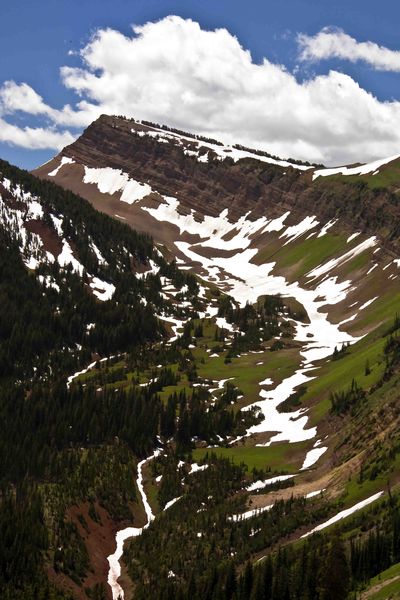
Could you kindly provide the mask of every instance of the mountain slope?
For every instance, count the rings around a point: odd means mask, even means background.
[[[154,343],[170,338],[170,328],[177,318],[188,318],[201,303],[197,298],[198,286],[194,278],[165,261],[148,236],[139,234],[95,211],[83,200],[51,183],[43,182],[7,163],[0,162],[0,294],[3,309],[0,319],[0,420],[2,431],[0,444],[2,496],[0,510],[1,597],[26,598],[46,593],[53,597],[62,597],[46,581],[44,569],[55,584],[84,597],[82,586],[105,588],[107,575],[106,549],[89,557],[88,551],[105,536],[111,553],[115,522],[142,518],[132,473],[136,470],[136,456],[147,453],[156,443],[161,406],[157,396],[139,388],[135,393],[118,395],[114,388],[70,389],[74,372],[90,363],[104,365],[108,371],[113,363],[128,353],[132,358]],[[180,305],[173,296],[162,294],[162,284],[167,284],[181,297]]]
[[[207,140],[151,124],[104,116],[89,127],[80,139],[35,172],[42,180],[2,164],[3,229],[11,229],[19,280],[30,277],[47,303],[33,321],[43,323],[59,310],[63,329],[37,359],[34,351],[18,393],[2,409],[8,433],[4,446],[7,485],[15,478],[12,456],[17,451],[20,480],[28,473],[60,527],[43,520],[52,541],[37,553],[55,584],[81,598],[124,595],[142,598],[208,598],[269,597],[269,584],[274,598],[323,597],[338,584],[325,566],[335,560],[344,565],[343,590],[353,589],[398,560],[398,372],[399,290],[397,159],[337,172]],[[116,540],[126,539],[122,581],[118,582],[122,544],[109,558],[109,573],[103,556],[94,568],[96,539],[108,528],[107,549],[115,527],[121,528]],[[373,552],[375,536],[386,539],[385,553],[374,567],[366,559],[363,571],[355,559]],[[342,516],[343,552],[333,553],[337,545],[328,525]],[[245,567],[245,563],[266,557],[265,571]],[[300,541],[317,527],[325,531],[319,539]],[[310,566],[302,584],[299,579],[303,558]],[[286,557],[277,549],[295,540]],[[14,441],[22,437],[28,441],[21,449]],[[13,421],[16,405],[21,419]],[[73,318],[79,323],[64,330]]]
[[[331,171],[272,158],[256,151],[242,151],[234,147],[226,147],[215,141],[202,141],[189,134],[178,133],[154,125],[137,123],[131,120],[103,115],[87,129],[77,141],[63,150],[59,156],[35,171],[37,175],[54,180],[86,197],[110,214],[116,214],[135,221],[136,228],[142,229],[143,214],[136,210],[136,202],[148,194],[147,186],[162,195],[177,197],[184,209],[217,216],[223,209],[228,208],[231,221],[235,221],[249,211],[252,220],[260,216],[279,217],[286,211],[292,211],[288,221],[290,225],[300,221],[303,214],[314,215],[322,224],[340,216],[343,225],[350,233],[357,230],[367,233],[380,234],[388,243],[397,244],[398,233],[394,219],[398,220],[398,204],[395,185],[370,189],[365,178],[382,181],[383,175],[396,169],[399,161],[394,160],[375,168],[365,176],[358,176],[355,184],[354,177],[344,176],[318,177]],[[111,192],[112,200],[119,199],[128,179],[142,183],[130,199],[122,196],[122,203],[112,202],[109,196],[98,192]],[[115,169],[119,174],[108,172],[85,171],[85,169]],[[96,185],[96,178],[101,179],[100,188]]]

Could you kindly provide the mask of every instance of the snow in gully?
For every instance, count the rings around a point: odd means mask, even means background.
[[[340,330],[340,324],[332,324],[323,308],[344,301],[352,285],[350,280],[339,282],[336,276],[329,274],[336,264],[328,272],[323,269],[324,279],[315,276],[307,290],[297,282],[289,283],[284,277],[272,274],[275,262],[259,265],[252,262],[258,252],[257,248],[250,248],[254,236],[276,231],[285,244],[312,230],[319,231],[320,236],[325,234],[327,227],[322,226],[313,218],[305,219],[296,226],[285,226],[289,212],[271,221],[264,217],[252,221],[245,216],[235,223],[229,222],[227,209],[217,217],[205,216],[202,221],[192,214],[183,215],[178,212],[179,203],[176,198],[164,197],[164,201],[156,208],[141,207],[156,219],[174,224],[179,228],[180,233],[197,234],[202,240],[194,245],[184,241],[176,241],[175,245],[188,261],[201,265],[203,279],[220,286],[243,306],[248,302],[255,303],[260,296],[279,294],[284,297],[293,297],[303,306],[309,317],[309,323],[295,322],[295,340],[302,342],[302,363],[296,372],[271,390],[270,382],[260,381],[260,400],[246,409],[259,405],[265,419],[248,430],[247,434],[272,432],[274,434],[267,443],[286,441],[291,443],[314,439],[317,433],[317,427],[307,428],[308,417],[304,408],[291,413],[280,413],[277,407],[294,393],[296,387],[313,379],[314,363],[331,355],[336,347],[358,341],[349,334]],[[352,257],[375,244],[375,238],[370,238],[352,250]],[[225,250],[232,254],[227,258]],[[232,255],[234,248],[238,251]]]
[[[143,482],[143,469],[145,465],[159,455],[160,450],[156,450],[150,457],[138,463],[137,470],[137,486],[139,490],[145,511],[147,520],[146,525],[142,528],[128,527],[117,532],[116,537],[116,549],[114,553],[108,556],[109,569],[108,578],[108,583],[112,589],[113,600],[124,599],[124,592],[118,581],[121,574],[121,566],[120,562],[123,552],[124,543],[127,539],[141,535],[143,529],[147,528],[154,518],[153,513],[145,492]]]

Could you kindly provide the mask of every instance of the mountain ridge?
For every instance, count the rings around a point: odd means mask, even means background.
[[[158,130],[162,137],[147,135],[158,132],[149,126],[124,119],[104,115],[87,128],[78,140],[63,150],[59,157],[33,171],[40,177],[50,178],[49,174],[58,168],[62,155],[75,163],[64,165],[52,176],[54,180],[80,194],[90,196],[98,209],[101,205],[95,193],[82,183],[84,177],[80,165],[89,168],[113,168],[124,173],[130,179],[149,184],[153,190],[163,195],[174,196],[178,188],[181,206],[215,216],[228,206],[231,220],[236,220],[249,210],[252,219],[268,213],[273,218],[288,210],[293,213],[288,219],[316,212],[317,218],[327,221],[340,217],[350,233],[357,227],[366,232],[380,233],[388,247],[397,247],[398,228],[394,222],[399,217],[398,198],[390,189],[370,189],[363,179],[349,176],[318,178],[312,183],[312,172],[318,172],[307,165],[305,172],[295,166],[284,166],[260,162],[260,157],[254,154],[252,160],[240,158],[234,161],[229,155],[235,147],[228,147],[224,160],[202,145],[201,140],[188,141],[177,134],[170,136],[179,140],[178,146],[164,135],[171,135],[163,129]],[[207,156],[207,162],[201,162],[195,152],[203,152],[202,157]],[[140,219],[136,225],[141,228]],[[382,170],[389,168],[383,164]]]

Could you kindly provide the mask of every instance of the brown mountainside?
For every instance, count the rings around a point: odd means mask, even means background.
[[[193,210],[199,213],[216,216],[224,209],[229,208],[229,220],[234,221],[249,211],[251,219],[266,215],[270,218],[275,218],[290,210],[288,224],[297,223],[307,215],[315,215],[321,223],[340,218],[340,229],[351,232],[357,230],[367,234],[379,234],[388,249],[397,249],[399,234],[400,212],[398,196],[388,188],[370,189],[365,181],[352,177],[320,177],[312,181],[314,167],[304,170],[291,166],[281,166],[264,162],[257,154],[234,162],[227,150],[225,159],[221,160],[216,153],[200,140],[176,135],[165,130],[162,139],[155,134],[159,129],[122,118],[103,115],[89,126],[77,141],[67,147],[51,161],[35,170],[34,174],[54,181],[88,199],[99,209],[112,215],[118,214],[138,229],[150,231],[157,241],[165,241],[158,225],[155,231],[152,223],[135,206],[119,202],[119,194],[114,194],[105,202],[106,194],[100,194],[96,185],[83,183],[84,167],[99,168],[109,167],[121,170],[133,179],[150,185],[152,189],[163,195],[178,197],[182,212]],[[62,157],[71,158],[75,163],[63,165],[54,176],[48,176],[60,163]],[[201,161],[208,152],[208,162]]]

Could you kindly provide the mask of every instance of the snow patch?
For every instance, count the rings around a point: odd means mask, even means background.
[[[249,492],[261,489],[278,482],[284,481],[292,478],[296,476],[293,474],[289,474],[291,475],[282,475],[271,478],[263,481],[261,480],[254,482],[245,488]]]
[[[197,472],[202,471],[208,468],[209,466],[208,464],[200,465],[197,463],[193,463],[189,466],[191,466],[191,468],[188,474],[190,475]]]
[[[360,310],[364,309],[370,305],[376,300],[380,297],[378,296],[375,297],[369,300],[359,307],[359,311]]]
[[[152,190],[148,184],[141,183],[135,180],[129,178],[129,176],[121,170],[114,169],[110,167],[100,168],[90,168],[85,166],[85,172],[83,182],[89,184],[96,184],[101,193],[106,193],[111,195],[117,192],[122,192],[120,200],[129,204],[132,204],[150,194]]]
[[[45,286],[57,290],[55,291],[60,292],[60,288],[59,286],[50,275],[44,276],[39,274],[38,279],[41,283],[47,285]]]
[[[261,514],[264,512],[271,510],[273,506],[273,504],[264,507],[250,510],[243,513],[233,515],[227,519],[236,522],[248,519]]]
[[[300,470],[305,470],[313,466],[326,451],[329,448],[325,447],[317,447],[312,449],[307,453],[307,454]]]
[[[278,165],[284,167],[292,167],[299,170],[309,170],[311,167],[304,165],[300,165],[283,160],[276,159],[245,150],[240,150],[230,145],[221,145],[201,140],[197,140],[193,137],[187,136],[170,131],[163,130],[155,127],[150,127],[152,128],[144,131],[137,131],[133,129],[130,131],[140,137],[148,136],[156,140],[160,143],[172,143],[177,146],[181,146],[186,155],[197,157],[198,162],[208,162],[208,156],[209,152],[204,152],[206,149],[214,152],[219,160],[223,161],[227,158],[231,158],[234,162],[246,158],[252,158],[261,162]]]
[[[352,507],[344,510],[340,512],[336,515],[325,522],[317,526],[307,533],[300,537],[304,538],[318,531],[320,531],[341,520],[349,516],[355,512],[367,506],[381,497],[384,492],[381,491],[358,503]]]
[[[319,490],[313,491],[307,494],[306,494],[305,498],[308,499],[312,498],[321,494],[326,489],[323,489]]]
[[[77,272],[81,276],[82,276],[84,269],[83,265],[74,257],[71,247],[67,241],[63,240],[62,252],[58,255],[57,260],[60,266],[64,267],[69,264],[71,264],[73,271]]]
[[[323,226],[321,230],[317,236],[317,238],[323,237],[327,232],[337,221],[337,219],[335,219],[330,221],[325,225]]]
[[[367,276],[368,275],[376,268],[377,268],[378,264],[376,263],[374,263],[369,269],[367,272]]]
[[[234,332],[235,330],[234,326],[230,323],[223,317],[217,317],[216,320],[216,324],[220,329],[224,329],[230,331],[230,332]]]
[[[163,510],[165,511],[169,509],[171,507],[178,501],[183,497],[181,496],[173,499],[166,503]]]
[[[98,263],[102,265],[107,264],[106,261],[102,255],[100,251],[96,245],[92,240],[90,243],[91,250],[92,249],[96,256],[98,260]]]
[[[315,228],[319,224],[319,220],[316,220],[315,216],[307,216],[301,222],[294,226],[289,227],[281,234],[280,238],[286,237],[289,238],[284,245],[286,245],[291,242],[295,240],[302,235],[308,231]]]
[[[57,175],[60,169],[65,165],[74,163],[74,162],[71,158],[62,156],[59,166],[49,173],[47,175],[53,177]]]
[[[103,301],[107,301],[111,299],[115,291],[115,286],[111,283],[106,282],[101,280],[97,277],[93,277],[90,286],[92,289],[93,293],[99,300]]]
[[[24,259],[24,263],[28,269],[33,270],[37,269],[40,265],[40,263],[37,259],[32,256],[31,255],[28,259]]]
[[[300,370],[290,377],[285,379],[275,388],[271,390],[261,390],[260,395],[262,399],[248,407],[244,407],[242,410],[249,410],[250,408],[259,407],[264,417],[264,420],[248,429],[247,435],[254,433],[277,432],[264,444],[256,444],[260,446],[270,446],[272,442],[286,441],[290,443],[309,440],[315,437],[317,431],[316,427],[306,428],[308,417],[304,414],[304,409],[302,408],[296,411],[287,413],[278,411],[278,407],[281,403],[292,395],[297,387],[314,378],[307,374],[309,368]]]
[[[348,167],[346,166],[328,169],[321,169],[314,171],[313,176],[313,181],[320,176],[329,176],[339,174],[348,176],[351,175],[363,175],[371,173],[375,175],[379,172],[379,168],[399,158],[400,154],[397,154],[384,159],[378,160],[362,165],[355,167]]]
[[[360,234],[360,232],[357,232],[352,234],[347,238],[346,243],[350,243],[353,239],[357,238]]]

